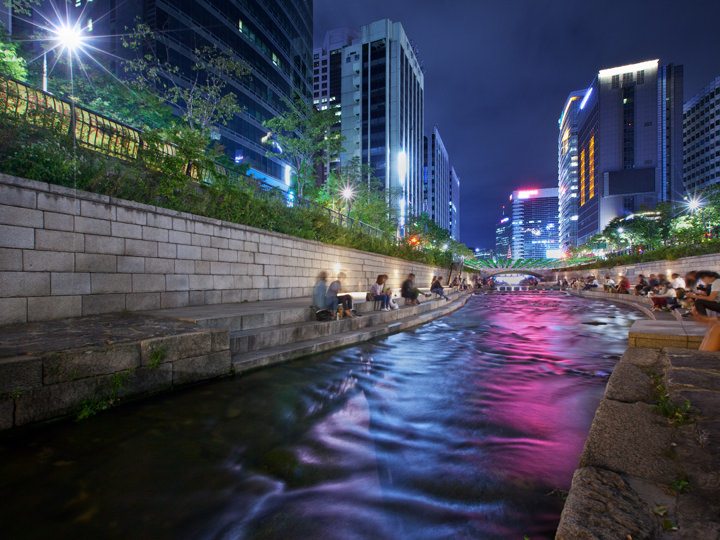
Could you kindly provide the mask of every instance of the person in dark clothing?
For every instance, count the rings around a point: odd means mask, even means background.
[[[720,281],[717,280],[720,276],[717,272],[709,271],[702,271],[697,273],[698,279],[703,281],[706,285],[710,287],[709,294],[705,296],[695,293],[687,293],[686,297],[695,299],[695,304],[694,308],[696,312],[703,316],[707,316],[707,308],[720,313],[720,303],[718,297],[720,293]]]
[[[433,283],[431,287],[431,293],[433,293],[437,294],[441,297],[446,299],[446,301],[449,301],[449,297],[445,296],[443,291],[442,282],[442,277],[437,277],[435,281]]]
[[[419,303],[417,299],[420,294],[422,294],[420,290],[414,286],[414,281],[415,275],[412,273],[410,273],[407,279],[402,283],[401,290],[401,296],[406,299],[406,305],[418,305]],[[429,294],[425,294],[425,296],[429,296]]]

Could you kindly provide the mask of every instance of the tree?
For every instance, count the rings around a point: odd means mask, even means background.
[[[218,124],[225,125],[237,113],[241,111],[236,95],[229,88],[229,79],[241,79],[251,71],[246,63],[236,59],[231,50],[222,51],[215,47],[205,46],[194,50],[194,62],[190,73],[181,71],[179,67],[169,62],[169,50],[162,51],[162,45],[156,33],[143,23],[138,23],[131,33],[123,39],[123,46],[139,54],[136,58],[125,63],[125,70],[134,88],[155,95],[178,110],[191,129],[197,129],[204,135],[208,135],[212,126]]]
[[[344,138],[334,127],[337,121],[336,110],[331,108],[320,111],[295,91],[293,101],[283,98],[286,108],[285,112],[263,123],[270,131],[272,142],[277,143],[266,154],[270,157],[277,157],[279,153],[294,166],[295,180],[298,194],[301,198],[309,182],[315,178],[315,165],[324,164],[337,158],[343,150],[342,145]]]
[[[28,72],[26,62],[18,53],[18,44],[11,41],[7,32],[4,27],[0,23],[0,77],[8,77],[23,81],[27,80]]]

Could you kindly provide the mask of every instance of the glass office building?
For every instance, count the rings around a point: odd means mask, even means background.
[[[568,96],[559,120],[558,155],[559,238],[560,249],[567,253],[568,248],[577,247],[578,193],[578,130],[577,115],[580,103],[586,91],[575,91]]]
[[[292,99],[294,91],[309,100],[312,96],[312,49],[313,5],[311,0],[280,0],[269,2],[258,0],[78,0],[68,4],[72,18],[77,18],[82,14],[84,26],[92,20],[92,36],[106,36],[92,41],[93,45],[106,52],[112,68],[122,76],[121,61],[111,58],[127,55],[118,36],[134,25],[137,17],[157,34],[156,52],[179,68],[178,78],[187,85],[194,76],[194,51],[205,46],[213,46],[248,64],[251,74],[240,79],[231,78],[227,81],[231,91],[235,93],[242,108],[227,124],[215,126],[212,135],[224,148],[228,156],[237,163],[249,164],[252,174],[273,184],[286,185],[287,166],[281,155],[266,157],[267,147],[261,141],[267,132],[261,123],[278,115],[285,107],[281,98]],[[43,13],[52,13],[50,2],[42,2],[38,9]],[[33,18],[39,22],[43,18],[35,13]]]
[[[699,93],[683,105],[683,176],[685,191],[691,195],[699,190],[720,182],[720,77],[717,77]]]
[[[428,146],[426,159],[427,175],[426,188],[423,197],[424,202],[423,211],[427,213],[434,223],[446,230],[451,231],[451,175],[449,157],[437,127],[434,127],[431,136],[425,138]]]
[[[356,157],[373,168],[375,176],[384,184],[389,203],[399,215],[400,234],[404,234],[404,225],[409,215],[419,215],[423,210],[424,144],[424,76],[413,47],[400,23],[384,19],[361,27],[360,39],[344,49],[342,63],[342,132],[346,151],[341,155],[341,162],[345,163]]]
[[[578,114],[578,243],[583,244],[593,235],[602,231],[613,218],[627,216],[643,209],[652,209],[660,202],[680,201],[683,193],[682,178],[682,120],[683,66],[661,65],[657,59],[636,64],[601,70],[581,99]]]
[[[512,259],[533,259],[556,258],[559,246],[558,223],[558,188],[547,188],[545,189],[526,189],[513,191],[510,197],[511,209],[511,236],[510,243]]]

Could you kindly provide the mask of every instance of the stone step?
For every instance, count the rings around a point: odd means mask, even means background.
[[[456,295],[452,301],[439,300],[429,301],[417,306],[411,306],[389,312],[379,312],[368,316],[338,321],[318,322],[319,326],[324,324],[328,334],[310,338],[284,343],[279,342],[275,345],[245,352],[232,352],[231,361],[236,373],[254,369],[349,345],[377,337],[402,331],[431,321],[463,306],[472,295]],[[231,351],[233,338],[231,334]],[[301,328],[301,324],[294,327]]]
[[[354,319],[345,318],[341,320],[329,321],[309,321],[244,330],[230,332],[230,346],[232,354],[241,354],[294,343],[320,338],[331,335],[355,331],[374,325],[388,325],[399,319],[411,316],[416,316],[441,306],[446,303],[444,299],[426,301],[417,306],[410,306],[388,312],[373,311],[373,302],[355,303],[356,311],[362,315]]]

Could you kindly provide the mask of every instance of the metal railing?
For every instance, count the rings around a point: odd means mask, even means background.
[[[142,131],[89,110],[10,78],[0,78],[0,115],[56,131],[62,134],[73,136],[78,145],[103,154],[126,160],[137,160],[140,148],[148,146],[143,140]],[[378,228],[321,205],[311,200],[299,197],[290,192],[251,176],[242,174],[219,163],[215,163],[213,172],[226,177],[252,190],[256,196],[266,199],[274,199],[292,207],[311,208],[326,213],[333,223],[375,238],[385,238],[393,242],[395,237]],[[212,182],[210,171],[205,172],[189,166],[186,171],[192,179],[201,179],[207,183]],[[176,156],[176,149],[171,143],[162,143],[160,151],[169,156]]]

